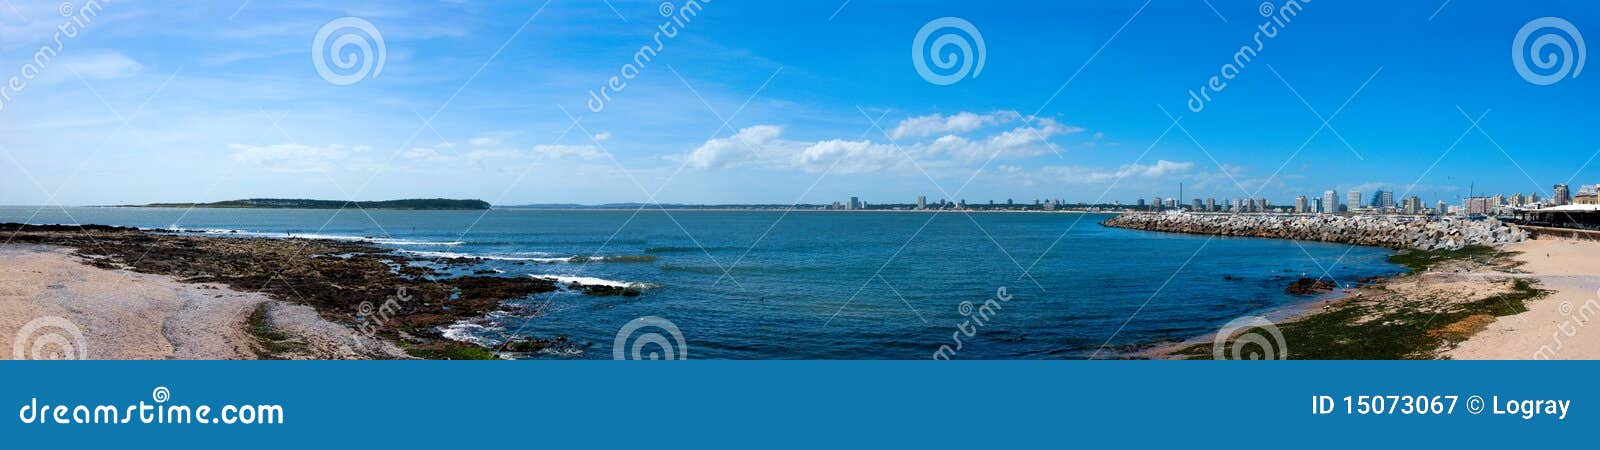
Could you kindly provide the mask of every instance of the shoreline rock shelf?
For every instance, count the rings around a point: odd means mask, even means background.
[[[1137,213],[1120,215],[1107,220],[1101,224],[1110,227],[1150,231],[1227,236],[1272,238],[1331,242],[1404,249],[1434,250],[1443,249],[1458,249],[1473,245],[1493,246],[1528,240],[1528,231],[1492,218],[1477,220],[1404,216],[1360,216],[1253,214],[1159,214]]]

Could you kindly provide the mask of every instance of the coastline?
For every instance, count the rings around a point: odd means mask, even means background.
[[[0,262],[12,270],[0,275],[0,339],[12,337],[34,317],[65,317],[86,332],[93,358],[168,359],[481,359],[516,353],[563,350],[564,338],[520,339],[490,349],[449,337],[449,327],[500,312],[527,312],[505,302],[560,289],[558,280],[463,275],[475,260],[468,258],[422,258],[363,242],[295,238],[219,237],[105,226],[0,226],[10,242],[0,246]],[[1427,251],[1403,250],[1393,260],[1411,267],[1411,272],[1351,288],[1336,288],[1261,314],[1286,333],[1292,359],[1600,359],[1600,338],[1580,333],[1592,315],[1600,314],[1600,242],[1543,238],[1499,246]],[[1162,359],[1210,359],[1213,336],[1199,336],[1182,341],[1142,345],[1123,357]]]
[[[1428,254],[1408,261],[1416,265],[1411,272],[1340,292],[1338,297],[1285,307],[1263,313],[1284,335],[1281,351],[1286,351],[1289,359],[1600,359],[1600,332],[1584,333],[1583,327],[1600,311],[1600,302],[1594,298],[1600,286],[1600,242],[1544,237],[1492,248],[1478,247],[1448,253],[1405,251],[1396,256]],[[1178,342],[1157,343],[1132,355],[1144,359],[1212,359],[1218,342],[1216,332]],[[1221,341],[1224,348],[1238,344],[1239,333]]]
[[[87,340],[89,359],[399,359],[487,359],[497,357],[493,350],[446,338],[440,329],[457,322],[476,319],[507,307],[504,302],[559,289],[555,282],[524,277],[452,276],[442,267],[471,261],[415,259],[368,243],[290,238],[214,237],[148,232],[130,228],[106,226],[27,226],[0,224],[8,239],[0,248],[0,261],[16,269],[0,279],[0,339],[17,340],[33,319],[59,317],[74,325],[77,336]],[[551,340],[528,339],[505,343],[501,351],[537,351],[564,343],[559,337]],[[196,347],[210,347],[190,352],[182,349]]]

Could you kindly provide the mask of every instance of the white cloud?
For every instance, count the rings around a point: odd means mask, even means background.
[[[233,158],[238,162],[267,169],[292,172],[316,172],[327,171],[349,160],[353,155],[368,151],[371,147],[338,145],[312,146],[300,144],[280,144],[265,146],[238,144],[232,144],[228,147],[234,150]]]
[[[115,52],[96,52],[80,54],[64,54],[48,66],[44,67],[37,81],[42,84],[53,84],[67,82],[78,83],[74,73],[87,80],[109,80],[130,77],[139,74],[145,68],[142,64],[121,53]],[[55,66],[59,64],[59,71]]]
[[[831,166],[833,173],[858,173],[880,171],[894,168],[907,162],[891,145],[877,144],[865,141],[830,140],[816,143],[807,147],[796,156],[793,161],[794,166],[808,172],[818,172],[827,171]]]
[[[469,140],[468,143],[473,146],[480,147],[499,145],[502,141],[500,139],[492,137],[477,137]]]
[[[1121,166],[1115,170],[1077,166],[1047,166],[1040,169],[1041,173],[1047,177],[1062,182],[1082,184],[1102,184],[1124,179],[1157,179],[1186,173],[1194,168],[1194,162],[1177,162],[1161,160],[1149,165],[1139,164],[1129,164]]]
[[[949,133],[930,141],[908,141],[875,142],[868,140],[831,139],[818,141],[802,141],[783,139],[783,127],[772,125],[756,125],[742,129],[728,137],[708,140],[688,154],[674,157],[689,166],[700,169],[721,169],[743,167],[820,172],[831,169],[838,173],[857,173],[890,170],[944,168],[994,159],[1021,159],[1052,152],[1050,138],[1083,131],[1081,128],[1066,126],[1048,118],[1041,118],[1016,128],[990,135],[965,136]],[[981,115],[965,112],[950,116],[934,115],[906,119],[894,133],[903,136],[921,136],[928,133],[960,130],[975,131],[987,124],[1022,120],[1020,115],[1010,111]]]
[[[1032,124],[1019,127],[991,136],[974,141],[957,135],[946,135],[934,141],[928,148],[933,153],[968,162],[995,159],[1010,159],[1031,157],[1060,150],[1053,149],[1049,140],[1057,136],[1082,132],[1082,128],[1061,125],[1053,119],[1043,118],[1035,120]]]
[[[414,160],[430,161],[435,162],[449,159],[433,148],[421,147],[416,147],[405,151],[400,155],[404,158]]]
[[[716,138],[707,141],[683,158],[688,166],[703,169],[736,167],[760,159],[757,155],[785,153],[785,148],[793,148],[795,143],[779,140],[783,128],[773,125],[756,125],[739,130],[732,136],[725,138]]]
[[[590,145],[538,145],[532,148],[532,156],[535,158],[555,160],[572,159],[591,160],[604,158],[608,155],[596,146]]]
[[[891,138],[897,140],[909,137],[913,138],[933,136],[943,134],[971,132],[987,126],[1018,121],[1022,119],[1022,115],[1014,111],[1002,111],[986,114],[980,114],[964,111],[948,116],[934,114],[904,119],[890,132]]]

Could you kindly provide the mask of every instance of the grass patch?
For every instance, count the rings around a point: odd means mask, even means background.
[[[439,346],[432,346],[425,348],[412,348],[407,350],[411,355],[420,358],[434,360],[490,360],[499,359],[488,349],[470,344],[450,342]]]
[[[267,315],[269,306],[268,302],[261,302],[251,313],[247,318],[246,332],[254,338],[256,345],[254,349],[258,357],[262,359],[279,359],[279,355],[305,350],[303,342],[296,341],[293,337],[279,331],[269,325]]]
[[[1407,250],[1389,257],[1389,262],[1402,265],[1415,272],[1423,272],[1438,264],[1449,261],[1466,260],[1486,264],[1492,264],[1495,260],[1512,254],[1487,246],[1475,245],[1453,250],[1444,249],[1432,250]]]
[[[1412,306],[1420,302],[1380,301],[1347,304],[1330,311],[1308,316],[1300,320],[1279,325],[1291,359],[1340,360],[1370,360],[1433,359],[1436,351],[1463,341],[1485,327],[1497,317],[1511,315],[1527,311],[1526,301],[1546,295],[1548,291],[1536,288],[1533,282],[1525,279],[1514,279],[1510,291],[1469,303],[1444,305],[1445,311],[1424,311]],[[1212,357],[1212,343],[1190,346],[1176,354],[1188,359],[1208,359]],[[1226,345],[1234,345],[1231,338]]]

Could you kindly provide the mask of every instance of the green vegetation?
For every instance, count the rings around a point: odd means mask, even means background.
[[[295,340],[291,337],[275,329],[268,323],[267,312],[269,306],[268,302],[261,302],[251,313],[247,318],[247,324],[246,331],[254,338],[257,345],[254,350],[260,359],[278,359],[279,355],[299,351],[305,348],[304,343]]]
[[[468,344],[451,342],[446,344],[441,348],[425,348],[407,349],[408,353],[419,358],[435,360],[490,360],[497,359],[493,352],[482,347]]]
[[[1393,263],[1403,265],[1407,267],[1414,272],[1423,272],[1435,265],[1443,262],[1457,260],[1465,260],[1485,264],[1491,264],[1496,260],[1510,255],[1511,253],[1498,250],[1488,246],[1476,245],[1454,250],[1407,250],[1392,256],[1388,260]]]
[[[1526,301],[1545,295],[1547,291],[1537,289],[1531,280],[1515,279],[1507,292],[1468,303],[1445,303],[1442,311],[1424,310],[1416,305],[1431,302],[1397,301],[1353,302],[1326,312],[1310,315],[1300,320],[1279,325],[1291,359],[1342,360],[1347,359],[1373,360],[1428,359],[1436,357],[1435,351],[1459,343],[1485,327],[1496,318],[1527,311]],[[1179,352],[1178,356],[1193,359],[1207,359],[1212,357],[1212,343],[1191,346]]]
[[[351,208],[393,210],[485,210],[491,207],[490,203],[480,200],[432,199],[411,199],[380,201],[352,201],[257,198],[206,203],[158,203],[143,205],[148,207],[243,208],[330,209]]]

